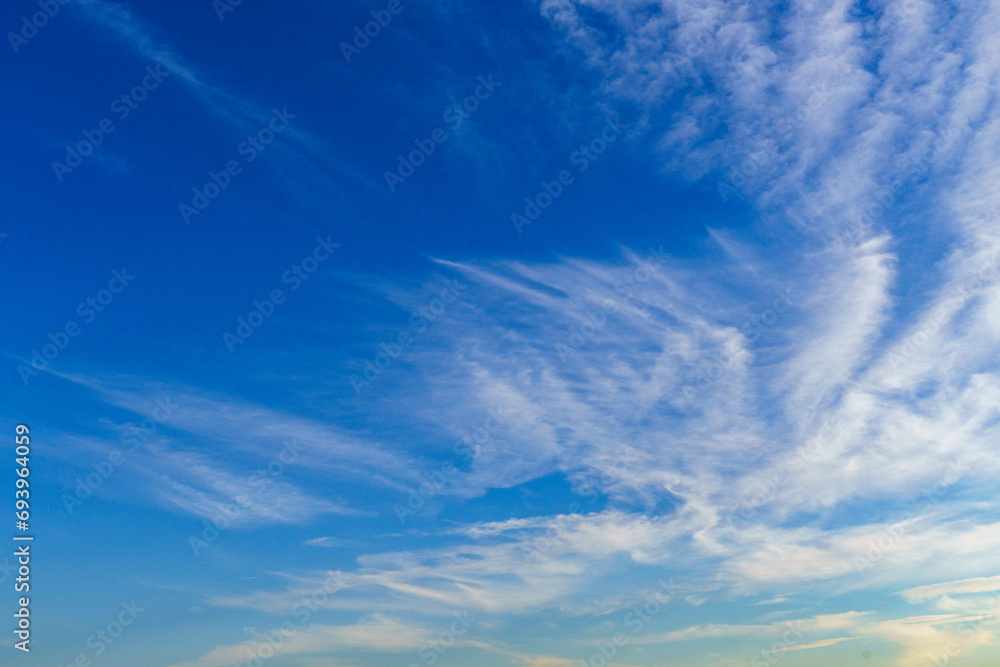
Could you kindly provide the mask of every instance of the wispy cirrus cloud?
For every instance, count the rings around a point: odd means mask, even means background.
[[[123,499],[121,484],[130,490],[132,502],[161,504],[209,520],[228,516],[226,524],[241,527],[265,523],[303,523],[328,514],[351,516],[371,514],[370,508],[355,507],[315,490],[318,484],[334,479],[347,480],[363,474],[366,484],[400,491],[417,478],[409,454],[374,443],[364,437],[309,418],[265,408],[250,401],[187,386],[118,375],[91,376],[51,373],[89,389],[107,406],[127,411],[134,420],[121,424],[108,419],[101,420],[110,437],[64,433],[56,435],[63,444],[53,455],[86,468],[92,463],[109,461],[113,455],[123,457],[123,463],[104,465],[113,471],[114,479],[99,485],[93,492]]]
[[[350,649],[396,653],[414,650],[433,640],[435,634],[429,629],[408,624],[383,614],[375,613],[348,625],[313,625],[290,632],[282,632],[280,628],[259,634],[255,638],[234,644],[218,646],[197,660],[175,664],[170,667],[226,667],[246,660],[248,654],[259,655],[262,646],[274,647],[265,656],[313,654]]]
[[[908,602],[918,602],[930,598],[939,597],[954,593],[963,594],[980,593],[1000,590],[1000,576],[992,577],[978,577],[962,580],[921,586],[905,590],[901,594]]]
[[[241,132],[256,132],[270,121],[273,107],[281,108],[284,102],[280,100],[261,101],[216,81],[188,57],[181,53],[158,34],[156,28],[126,4],[109,0],[80,0],[72,5],[73,10],[87,22],[98,27],[122,43],[140,57],[158,62],[186,86],[191,93],[194,100],[214,116]],[[381,186],[336,155],[333,145],[321,136],[295,123],[282,130],[282,137],[292,143],[289,147],[279,141],[271,151],[284,155],[286,165],[301,172],[303,166],[315,167],[307,172],[316,182],[325,181],[328,169],[373,190]],[[283,178],[285,185],[309,201],[316,197],[293,178]]]
[[[782,605],[790,587],[814,593],[901,590],[907,602],[939,605],[949,613],[897,618],[851,611],[801,620],[817,637],[776,650],[830,649],[857,636],[879,636],[902,648],[898,666],[913,665],[959,637],[972,650],[996,639],[990,615],[972,613],[957,597],[993,591],[997,541],[996,502],[1000,330],[999,121],[995,116],[1000,65],[995,46],[999,18],[985,6],[959,2],[951,12],[927,3],[880,2],[861,13],[848,1],[776,6],[751,3],[545,0],[539,12],[602,78],[598,102],[637,117],[638,136],[652,144],[666,173],[713,197],[741,195],[764,242],[737,240],[743,232],[712,229],[699,260],[624,249],[609,258],[439,261],[471,286],[466,299],[442,314],[404,368],[427,392],[386,389],[398,424],[421,423],[411,443],[382,448],[325,423],[185,390],[176,428],[226,445],[226,455],[261,454],[262,441],[295,436],[337,463],[401,492],[424,463],[417,450],[442,454],[498,407],[508,421],[437,494],[443,502],[464,503],[550,475],[562,475],[578,493],[592,485],[607,499],[607,509],[438,526],[427,531],[446,546],[387,548],[358,557],[343,595],[324,601],[324,609],[374,612],[356,627],[309,626],[296,651],[337,651],[336,642],[359,648],[382,632],[401,638],[392,652],[425,636],[390,617],[468,607],[501,618],[578,607],[596,614],[619,567],[683,570],[691,593],[731,600],[752,594]],[[648,644],[732,637],[771,637],[785,626],[755,619],[748,622],[691,625],[652,634]],[[274,613],[293,604],[319,575],[298,572],[285,590],[210,597],[212,605]],[[175,62],[189,83],[220,109],[245,108]],[[101,19],[149,55],[160,50],[113,15]],[[929,503],[919,503],[957,459],[965,471]],[[223,646],[188,666],[211,667],[245,645]],[[759,493],[752,516],[734,528],[724,519]],[[110,403],[135,410],[130,393],[104,389]],[[905,530],[885,538],[886,526],[910,510]],[[878,547],[876,565],[858,573],[856,559],[870,553]],[[195,490],[178,489],[178,496],[203,505]],[[534,665],[561,664],[562,658],[533,656]],[[225,495],[232,480],[223,477],[213,489]],[[955,627],[976,622],[964,636]]]

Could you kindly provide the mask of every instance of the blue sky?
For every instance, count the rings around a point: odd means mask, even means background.
[[[1000,658],[997,496],[1000,305],[998,11],[987,3],[566,0],[473,3],[149,2],[19,0],[2,8],[6,211],[0,232],[5,373],[0,374],[5,433],[24,422],[32,427],[33,638],[30,656],[1,636],[2,664],[329,667],[482,665],[488,667],[638,667],[995,665]],[[8,608],[16,605],[9,556],[0,569]]]

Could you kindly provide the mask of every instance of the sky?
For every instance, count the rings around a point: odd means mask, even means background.
[[[998,665],[1000,410],[1000,117],[1000,6],[995,2],[875,1],[539,0],[414,2],[14,0],[1,8],[5,211],[1,221],[0,426],[9,437],[0,495],[14,515],[16,426],[30,429],[30,653],[16,647],[16,544],[0,551],[1,665],[172,667],[789,667]]]

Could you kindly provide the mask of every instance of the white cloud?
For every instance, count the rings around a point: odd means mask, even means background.
[[[939,660],[941,656],[952,658],[966,654],[981,646],[991,643],[996,638],[995,618],[980,615],[966,616],[949,614],[905,618],[877,623],[866,628],[866,632],[878,634],[903,646],[903,654],[893,663],[898,667],[921,667],[929,661],[928,654]]]
[[[205,655],[193,661],[175,664],[170,667],[226,667],[246,660],[249,653],[259,656],[272,655],[312,654],[356,649],[384,652],[402,652],[414,650],[432,641],[435,635],[431,630],[407,624],[383,614],[373,614],[350,625],[310,625],[303,628],[277,629],[257,634],[255,638],[236,644],[218,646]]]
[[[1000,575],[991,577],[979,577],[956,581],[934,584],[912,588],[902,591],[901,595],[909,602],[919,602],[929,598],[939,597],[951,594],[962,594],[987,592],[1000,590]]]
[[[608,509],[592,513],[580,494],[547,516],[485,522],[439,530],[458,545],[363,555],[345,593],[326,602],[326,608],[396,610],[472,608],[491,614],[527,614],[594,598],[613,561],[686,570],[692,600],[707,590],[777,596],[790,590],[900,590],[914,604],[933,600],[957,613],[877,621],[853,612],[804,620],[811,631],[837,633],[787,650],[824,647],[846,640],[841,630],[879,635],[903,646],[902,667],[959,639],[970,650],[994,640],[992,622],[978,623],[962,634],[954,626],[982,620],[955,597],[991,591],[997,546],[996,501],[1000,331],[999,155],[997,14],[969,2],[953,13],[929,3],[884,2],[863,16],[848,1],[792,3],[781,15],[757,3],[543,0],[540,11],[602,78],[600,101],[633,112],[643,141],[657,147],[667,173],[745,198],[767,243],[735,242],[736,233],[712,229],[702,260],[683,260],[624,249],[613,259],[439,262],[470,285],[468,296],[441,316],[409,359],[428,392],[391,397],[399,414],[434,425],[448,444],[473,431],[498,407],[506,421],[440,494],[441,502],[464,502],[549,475],[564,474],[579,494],[592,485],[610,500]],[[193,391],[185,393],[176,428],[260,455],[262,442],[294,436],[396,490],[418,476],[419,456],[352,437],[338,428]],[[189,454],[179,458],[199,481],[174,488],[174,498],[191,506],[211,504],[203,494],[231,495],[233,481]],[[645,639],[654,642],[775,633],[782,623],[690,625]],[[302,581],[284,591],[213,600],[220,605],[274,611],[302,594]],[[316,630],[314,647],[334,636],[356,642],[390,628],[389,617],[375,616],[361,628]],[[107,392],[111,402],[136,411],[136,399],[121,389]],[[289,512],[312,501],[288,491]],[[790,306],[778,312],[776,297],[791,288]],[[724,523],[742,508],[750,511],[734,529]],[[418,630],[397,628],[404,644],[421,636]],[[451,397],[430,411],[427,395]],[[148,38],[132,34],[132,43],[148,49]],[[557,658],[533,657],[537,664],[559,664]],[[905,530],[886,532],[905,518]]]
[[[835,645],[844,641],[848,641],[853,639],[857,639],[857,637],[842,637],[836,638],[815,641],[810,643],[791,646],[774,650],[773,653],[813,649]]]

